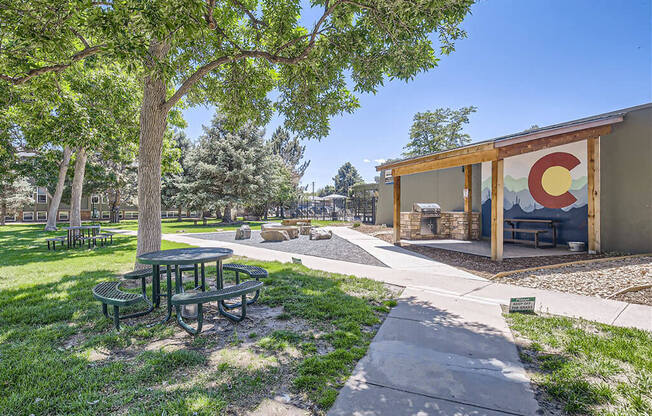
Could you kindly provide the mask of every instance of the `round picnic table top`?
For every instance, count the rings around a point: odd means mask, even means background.
[[[233,256],[233,250],[227,248],[211,247],[209,248],[184,248],[167,250],[145,253],[137,257],[137,261],[143,264],[158,265],[183,265],[205,263],[213,261],[219,261]]]
[[[85,229],[101,228],[101,226],[99,225],[83,225],[79,226],[75,226],[61,227],[66,230]]]

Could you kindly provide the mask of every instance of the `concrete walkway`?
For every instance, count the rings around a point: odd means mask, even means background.
[[[328,415],[397,415],[537,415],[540,411],[521,363],[510,331],[503,317],[500,305],[508,303],[510,296],[537,296],[537,309],[550,313],[584,318],[617,325],[637,327],[652,330],[652,307],[597,298],[497,284],[386,243],[348,228],[333,228],[334,233],[358,245],[390,267],[371,266],[277,251],[228,242],[196,239],[190,234],[163,235],[166,240],[206,247],[217,246],[232,248],[235,254],[262,260],[287,262],[298,256],[304,265],[310,268],[370,278],[405,287],[401,296],[371,343],[366,356],[360,360]]]
[[[190,234],[163,234],[164,239],[197,246],[210,247],[225,247],[233,249],[236,255],[267,261],[291,262],[293,258],[300,258],[305,266],[318,270],[373,279],[396,285],[425,291],[443,296],[497,305],[507,305],[511,297],[536,296],[536,311],[558,315],[576,317],[618,326],[631,327],[652,331],[652,307],[643,305],[548,290],[536,289],[490,282],[446,265],[439,267],[439,263],[429,259],[437,273],[430,272],[425,268],[410,269],[418,255],[404,249],[396,250],[369,249],[371,254],[390,267],[379,267],[352,263],[312,256],[300,255],[234,243],[211,241],[194,238]],[[382,243],[366,243],[363,237],[351,237],[350,241],[364,248],[376,244],[382,248]],[[136,231],[109,230],[126,235],[136,235]],[[346,234],[335,231],[345,238]],[[398,259],[403,250],[406,254]],[[384,257],[379,253],[390,253]],[[353,233],[363,234],[350,229]],[[372,239],[382,241],[373,237],[367,236]]]
[[[333,416],[362,415],[536,415],[539,408],[529,384],[529,380],[520,362],[510,331],[501,315],[500,306],[452,298],[412,289],[406,289],[373,340],[365,357],[359,361],[352,375],[340,392],[336,401],[328,414]]]

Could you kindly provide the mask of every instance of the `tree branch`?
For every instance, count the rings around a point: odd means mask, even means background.
[[[233,3],[242,11],[248,16],[250,20],[255,26],[259,26],[266,27],[267,25],[266,23],[259,19],[243,4],[238,0],[232,0]]]
[[[19,85],[28,81],[32,78],[39,75],[50,72],[58,72],[70,66],[74,63],[96,54],[100,52],[105,45],[95,45],[97,46],[87,47],[71,56],[70,63],[50,65],[32,69],[22,76],[13,77],[5,74],[0,74],[0,79],[7,81],[15,85]]]
[[[264,59],[273,64],[278,64],[295,65],[307,57],[311,49],[314,47],[317,36],[321,33],[321,26],[328,17],[335,9],[339,5],[345,2],[345,0],[338,0],[329,7],[325,7],[324,12],[314,27],[312,32],[308,35],[310,39],[307,46],[298,55],[291,57],[281,56],[277,54],[259,50],[241,50],[238,54],[231,56],[223,56],[200,67],[184,81],[170,98],[163,103],[163,109],[167,112],[200,80],[211,71],[222,65],[240,60],[246,58],[257,58]],[[300,38],[305,38],[306,34]]]

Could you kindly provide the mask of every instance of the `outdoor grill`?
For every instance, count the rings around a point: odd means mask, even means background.
[[[441,207],[435,203],[413,203],[413,211],[420,214],[420,220],[419,222],[421,235],[437,234],[437,224],[438,220],[441,216]]]

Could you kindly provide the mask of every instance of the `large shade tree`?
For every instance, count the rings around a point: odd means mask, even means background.
[[[404,148],[404,156],[418,156],[442,151],[462,146],[469,143],[471,139],[469,135],[463,132],[464,126],[469,123],[469,116],[478,109],[473,106],[458,109],[440,108],[430,111],[416,113],[413,119],[413,124],[410,129],[410,140]]]
[[[119,0],[96,2],[84,0],[0,0],[0,19],[3,23],[3,36],[0,60],[0,79],[11,85],[21,84],[45,73],[64,70],[73,63],[86,59],[120,60],[143,72],[143,101],[140,112],[139,168],[138,176],[139,199],[138,253],[159,249],[161,233],[160,222],[161,150],[168,112],[184,97],[189,104],[206,103],[215,104],[233,125],[242,125],[245,120],[267,121],[275,109],[285,117],[286,126],[306,137],[321,137],[327,135],[329,116],[354,110],[359,104],[353,93],[375,92],[387,77],[410,81],[417,73],[436,67],[440,55],[451,53],[455,40],[465,35],[460,24],[469,11],[473,0],[434,0],[409,2],[386,0],[318,0],[308,3],[291,0],[270,2],[253,0],[232,0],[221,2],[213,0]],[[267,95],[275,89],[277,100],[273,103]]]

